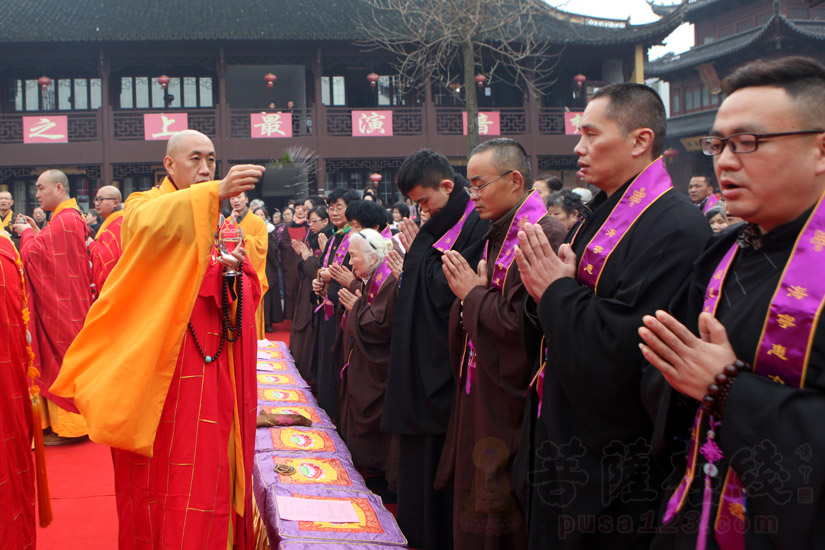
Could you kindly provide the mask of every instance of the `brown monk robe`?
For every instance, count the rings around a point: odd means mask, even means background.
[[[342,373],[339,387],[338,424],[339,430],[349,449],[356,467],[374,471],[385,471],[392,436],[381,431],[379,426],[383,412],[384,397],[390,365],[390,338],[397,294],[398,284],[392,275],[388,276],[370,303],[367,298],[374,278],[380,274],[377,270],[366,283],[356,279],[349,288],[352,293],[360,289],[361,295],[347,314],[343,334],[345,368]]]

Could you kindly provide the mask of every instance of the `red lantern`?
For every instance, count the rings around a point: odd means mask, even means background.
[[[478,74],[476,75],[475,75],[474,79],[479,89],[483,87],[485,80],[486,82],[486,76],[482,74]]]
[[[159,77],[158,77],[157,81],[161,88],[165,90],[170,82],[171,78],[165,74]]]
[[[663,152],[663,157],[668,160],[674,159],[678,157],[680,153],[679,152],[679,151],[671,147],[672,148],[669,148]]]
[[[376,189],[377,189],[379,185],[383,178],[381,174],[375,173],[374,173],[369,176],[370,180]]]
[[[573,79],[579,89],[583,86],[584,82],[586,82],[587,78],[586,76],[580,73],[574,76]]]
[[[265,82],[266,81],[268,89],[272,89],[274,86],[275,81],[277,80],[277,76],[270,72],[271,73],[267,73],[264,77]]]
[[[371,88],[375,89],[376,85],[376,84],[379,79],[379,75],[377,73],[373,72],[369,74],[366,77],[370,84]]]
[[[50,85],[52,81],[50,78],[44,75],[40,77],[37,81],[40,86],[42,91],[46,91],[46,90]]]

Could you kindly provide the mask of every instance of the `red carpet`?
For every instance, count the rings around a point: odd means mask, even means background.
[[[54,521],[50,526],[44,529],[38,528],[37,545],[38,550],[115,550],[117,546],[117,522],[111,453],[108,447],[89,441],[80,444],[46,447],[46,457]],[[288,342],[291,323],[287,321],[274,326],[275,332],[266,334],[269,340]]]

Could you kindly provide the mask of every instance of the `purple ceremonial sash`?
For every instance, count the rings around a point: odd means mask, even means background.
[[[821,198],[798,237],[770,303],[757,350],[754,372],[787,386],[803,387],[807,365],[814,339],[816,326],[825,300],[825,281],[816,267],[824,262],[820,256],[825,248],[825,210]],[[729,467],[718,504],[715,534],[716,540],[722,550],[744,550],[746,495],[743,485],[733,469]],[[724,282],[739,247],[735,243],[719,263],[707,287],[703,311],[715,314]],[[688,472],[695,468],[697,457],[695,453],[689,456]],[[677,496],[678,490],[668,503],[668,513]],[[701,423],[701,409],[697,415],[697,422]],[[717,529],[720,524],[726,525],[724,530]],[[674,514],[682,506],[674,507]]]
[[[627,233],[647,208],[672,187],[670,178],[660,157],[645,168],[628,187],[621,198],[585,249],[578,267],[577,280],[595,291],[604,267],[609,257]]]
[[[388,239],[392,239],[392,231],[390,225],[387,225],[380,233],[383,238]]]
[[[711,193],[708,197],[706,201],[705,205],[702,210],[703,213],[706,213],[718,203],[718,198],[714,195],[716,194]]]
[[[351,231],[347,230],[331,262],[342,265],[345,257],[347,255],[350,244],[350,239]],[[327,295],[324,295],[324,301],[314,310],[317,312],[323,308],[325,317],[325,321],[331,319],[334,313],[334,305],[329,299]],[[330,263],[329,263],[332,246],[329,247],[322,263],[322,267],[329,267]]]
[[[474,210],[475,201],[469,200],[461,217],[456,224],[452,227],[440,238],[435,242],[432,246],[442,253],[448,250],[451,250],[457,239],[469,214]]]
[[[502,293],[509,270],[515,258],[515,248],[518,244],[518,232],[525,223],[537,224],[548,212],[541,197],[536,191],[531,191],[519,208],[511,221],[506,235],[495,261],[490,287]],[[465,392],[469,395],[476,376],[476,353],[474,344],[471,339],[467,336],[464,354],[467,358],[467,378],[465,384]],[[487,262],[490,243],[489,240],[484,250],[483,259]]]

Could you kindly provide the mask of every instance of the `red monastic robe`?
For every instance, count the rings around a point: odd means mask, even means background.
[[[32,426],[31,404],[29,398],[26,377],[27,360],[26,345],[26,327],[23,317],[23,284],[17,251],[6,234],[0,230],[0,420],[0,516],[0,540],[3,548],[14,550],[34,548],[36,530],[35,525],[35,477],[31,450]]]
[[[119,210],[111,213],[104,221],[99,228],[94,241],[89,244],[89,251],[91,257],[95,298],[98,296],[109,274],[120,257],[122,252],[121,243],[121,230],[123,219],[123,211]]]
[[[218,181],[199,184],[178,192],[168,178],[158,189],[132,194],[126,203],[122,237],[123,252],[64,362],[64,369],[51,391],[74,399],[87,421],[91,439],[113,446],[120,549],[224,550],[232,540],[235,548],[249,550],[252,546],[252,478],[256,408],[256,341],[254,312],[261,297],[256,272],[245,261],[241,309],[233,301],[230,316],[234,324],[240,309],[243,336],[234,343],[226,342],[217,360],[206,364],[188,327],[190,321],[203,353],[216,356],[221,334],[221,268],[211,260],[213,237],[219,223]]]
[[[53,395],[48,390],[60,371],[64,356],[70,345],[82,327],[92,300],[91,286],[92,276],[86,242],[89,232],[86,222],[78,209],[75,199],[69,199],[56,207],[49,225],[36,234],[32,229],[26,229],[21,236],[20,254],[25,268],[31,315],[30,329],[35,357],[35,365],[41,373],[35,381],[47,399],[61,408],[76,412],[70,401]],[[56,409],[49,407],[53,430],[62,436],[75,437],[87,434],[79,418],[59,422],[54,418]]]

